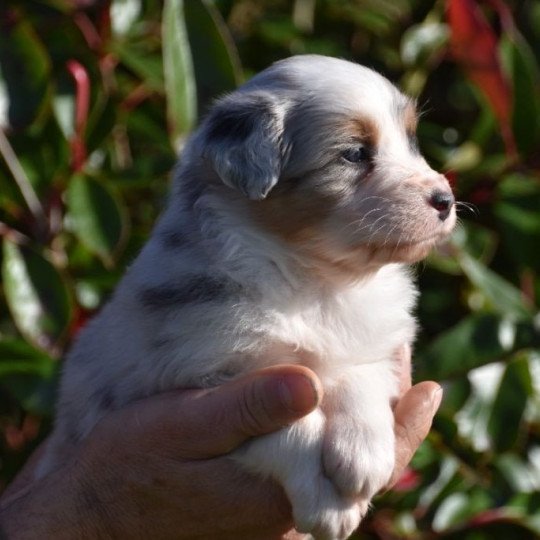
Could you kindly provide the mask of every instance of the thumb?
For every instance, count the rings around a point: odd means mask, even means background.
[[[322,387],[316,375],[306,367],[294,365],[281,365],[247,374],[239,379],[211,389],[172,392],[152,399],[153,404],[148,403],[137,414],[136,424],[142,428],[151,425],[152,439],[158,438],[162,449],[178,458],[189,459],[201,459],[227,454],[249,438],[275,431],[303,417],[316,408],[322,398]]]
[[[406,392],[399,401],[394,410],[395,421],[396,451],[395,469],[388,486],[394,485],[400,477],[405,468],[422,442],[427,436],[431,427],[433,418],[439,407],[442,397],[442,388],[436,383],[432,381],[425,381],[415,385]]]

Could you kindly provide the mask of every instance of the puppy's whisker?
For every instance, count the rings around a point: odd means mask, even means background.
[[[479,211],[477,207],[477,206],[472,203],[461,201],[456,201],[455,204],[457,210],[464,209],[469,211],[476,216],[479,216]]]
[[[385,213],[375,220],[369,227],[370,234],[370,238],[372,238],[374,234],[380,230],[380,226],[374,233],[373,229],[381,220],[386,218],[387,216],[387,214]],[[383,222],[382,226],[383,228],[385,224]]]
[[[403,231],[401,231],[396,244],[393,250],[392,255],[392,260],[398,250],[402,240],[403,235]]]
[[[387,225],[383,222],[376,230],[371,232],[370,236],[369,236],[367,245],[371,247],[372,241],[376,239],[375,238],[378,232],[383,229]],[[387,216],[385,215],[384,215],[376,221],[373,225],[374,225],[379,221],[385,217]]]
[[[364,203],[373,199],[375,200],[379,200],[385,202],[390,203],[393,201],[392,200],[386,197],[372,195],[367,197],[366,197],[361,201]]]
[[[395,231],[398,226],[398,223],[396,223],[387,233],[383,242],[381,246],[382,247],[384,248],[388,243],[390,239],[391,234]]]
[[[384,209],[382,207],[378,207],[370,210],[363,215],[363,218],[364,220],[367,219],[368,216],[375,212],[379,212]]]
[[[380,212],[383,208],[375,208],[365,213],[361,218],[350,223],[343,227],[341,232],[346,232],[349,227],[354,227],[356,234],[360,232],[373,225],[368,222],[365,226],[361,226],[368,217],[371,214],[375,212]]]
[[[369,224],[363,227],[362,226],[366,219],[366,216],[364,216],[347,224],[342,227],[341,226],[340,233],[342,234],[347,233],[349,228],[354,228],[355,232],[358,232],[362,230],[369,225]]]

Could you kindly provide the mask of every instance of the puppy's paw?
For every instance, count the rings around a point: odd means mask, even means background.
[[[326,474],[331,480],[340,494],[346,497],[354,497],[369,500],[388,483],[394,468],[395,455],[394,451],[395,439],[392,421],[381,419],[380,423],[362,423],[343,416],[336,416],[328,423],[323,444],[323,465]]]
[[[303,490],[290,495],[293,508],[293,516],[297,531],[310,534],[316,540],[345,540],[356,530],[368,509],[368,502],[343,499],[337,494],[332,484],[325,477],[319,477],[311,486],[305,485]]]
[[[360,503],[355,499],[344,497],[337,491],[333,482],[324,474],[322,459],[326,417],[317,409],[299,421],[280,431],[261,437],[253,439],[234,453],[235,458],[252,472],[272,477],[282,484],[292,506],[294,522],[298,530],[303,533],[309,533],[317,540],[346,540],[358,526],[368,507],[367,499]]]

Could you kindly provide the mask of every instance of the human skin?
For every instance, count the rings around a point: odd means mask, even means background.
[[[18,539],[148,539],[292,540],[304,537],[294,531],[290,506],[281,488],[273,482],[252,477],[226,456],[249,438],[274,431],[306,415],[318,405],[323,395],[320,383],[313,371],[300,366],[282,365],[252,373],[240,379],[213,389],[176,391],[149,398],[112,413],[101,420],[86,441],[76,448],[66,450],[66,458],[62,468],[37,481],[32,481],[32,472],[40,457],[40,449],[4,494],[0,503],[0,538]],[[408,350],[402,354],[402,395],[395,407],[396,465],[389,487],[395,482],[428,432],[442,396],[440,387],[435,382],[423,382],[411,387]]]

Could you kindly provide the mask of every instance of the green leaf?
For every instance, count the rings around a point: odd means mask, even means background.
[[[448,244],[444,250],[434,250],[429,256],[426,262],[442,272],[457,275],[462,275],[462,270],[459,259],[459,254],[464,251],[475,259],[487,264],[491,260],[496,249],[498,238],[497,234],[488,228],[469,221],[466,221],[455,229]],[[472,209],[469,213],[475,212]],[[465,216],[468,212],[463,212]],[[436,291],[438,295],[441,291]]]
[[[470,140],[466,141],[458,147],[451,150],[445,163],[444,164],[444,169],[449,170],[454,170],[458,172],[466,172],[471,170],[480,165],[483,158],[483,149],[477,144]]]
[[[436,56],[440,55],[448,40],[450,32],[447,25],[437,22],[423,22],[423,23],[409,27],[403,35],[401,46],[401,57],[404,63],[409,66],[426,65]]]
[[[462,377],[445,383],[444,392],[444,399],[441,405],[441,410],[451,416],[457,413],[465,404],[471,393],[471,384],[467,377]]]
[[[349,5],[345,4],[344,8],[348,11],[347,16],[351,18],[358,25],[367,31],[379,36],[387,35],[391,28],[392,19],[396,16],[396,12],[392,13],[385,10],[371,9],[359,9],[353,4]]]
[[[492,407],[488,425],[488,431],[493,446],[497,452],[508,450],[515,445],[522,426],[522,420],[529,397],[532,392],[532,385],[527,356],[523,356],[507,365]]]
[[[56,93],[52,100],[53,112],[57,122],[65,138],[69,140],[75,134],[75,99],[73,95]]]
[[[490,262],[496,250],[497,242],[498,238],[496,233],[490,229],[471,222],[465,222],[462,226],[458,227],[452,235],[451,242],[456,248],[455,252],[459,253],[465,251],[469,256],[486,264]]]
[[[167,115],[171,139],[174,148],[178,147],[194,126],[197,116],[197,103],[193,65],[184,17],[184,0],[165,0],[164,4],[162,28],[163,58],[165,81],[165,89],[167,101]]]
[[[142,0],[112,0],[110,8],[111,25],[114,35],[121,36],[128,33],[132,26],[139,17],[142,9]]]
[[[149,55],[143,47],[124,42],[112,42],[111,48],[119,57],[123,63],[137,75],[149,88],[158,92],[163,92],[164,88],[163,67],[160,56]]]
[[[495,213],[503,225],[503,236],[505,240],[505,246],[522,269],[525,267],[536,268],[540,267],[540,251],[537,246],[540,246],[540,215],[538,211],[525,209],[516,204],[508,203],[498,203],[494,209]]]
[[[540,142],[540,124],[537,120],[540,116],[540,101],[538,69],[534,55],[525,41],[518,35],[509,38],[507,34],[503,34],[501,41],[501,52],[507,74],[513,85],[513,102],[512,127],[519,151],[525,155],[537,149]]]
[[[487,425],[494,399],[504,372],[505,366],[503,362],[496,361],[470,371],[467,376],[471,386],[471,391],[468,400],[454,418],[457,425],[460,436],[469,441],[475,451],[480,452],[488,451],[491,447],[491,440],[488,433]]]
[[[112,266],[116,255],[125,240],[128,225],[126,212],[123,205],[117,196],[105,185],[91,178],[76,174],[71,180],[66,193],[68,210],[68,217],[69,223],[79,240],[91,251],[100,257],[106,266]]]
[[[417,354],[417,379],[433,378],[437,380],[445,379],[454,377],[508,355],[519,348],[539,346],[540,340],[540,334],[531,321],[518,323],[510,318],[489,314],[475,314],[464,319],[451,329],[442,334],[425,349]]]
[[[517,288],[481,263],[477,261],[465,253],[461,253],[459,258],[462,269],[469,279],[478,289],[483,295],[493,309],[502,315],[511,316],[519,319],[526,318],[531,314],[524,302],[521,292]]]
[[[495,461],[495,465],[515,492],[521,495],[528,493],[537,493],[540,481],[536,480],[537,475],[532,467],[520,456],[514,453],[507,452],[496,457]]]
[[[6,129],[9,125],[8,113],[9,101],[9,95],[6,83],[2,77],[1,64],[0,65],[0,129]]]
[[[28,411],[33,412],[39,415],[52,415],[54,411],[54,406],[57,400],[57,391],[60,375],[60,364],[58,361],[48,375],[28,373],[18,373],[8,374],[3,377],[1,381],[4,392],[8,392],[18,401],[22,408]]]
[[[494,207],[494,212],[499,220],[505,249],[509,253],[520,270],[528,268],[532,269],[540,267],[540,251],[538,247],[540,243],[540,216],[538,210],[540,206],[540,186],[536,177],[532,174],[528,175],[520,174],[512,174],[503,178],[498,185],[498,201]]]
[[[2,339],[0,342],[0,378],[7,375],[22,374],[37,375],[44,378],[52,376],[57,365],[56,361],[48,355],[41,351],[34,348],[27,343],[21,340],[11,339]]]
[[[432,483],[423,489],[419,501],[419,507],[424,508],[430,507],[440,496],[447,491],[451,483],[455,481],[459,467],[459,463],[456,457],[449,455],[445,455],[442,459],[438,475]]]
[[[50,59],[45,48],[28,20],[16,10],[5,7],[6,13],[0,17],[0,31],[2,35],[0,42],[0,71],[8,96],[8,120],[10,125],[15,128],[22,128],[32,123],[42,112],[50,97],[50,88],[49,77],[51,65]]]
[[[193,59],[197,89],[199,109],[204,111],[210,100],[218,95],[235,89],[240,82],[242,77],[239,57],[233,40],[224,21],[218,11],[212,3],[206,0],[199,1],[189,1],[185,3],[185,18]]]
[[[91,154],[95,149],[102,150],[105,142],[114,138],[113,130],[118,121],[119,109],[112,99],[105,93],[99,93],[96,99],[92,105],[87,124],[86,135],[87,150]]]
[[[443,500],[433,518],[433,530],[440,532],[461,525],[488,509],[492,504],[490,497],[482,488],[474,487],[467,493],[453,493]]]
[[[3,245],[3,255],[2,274],[6,299],[16,325],[23,335],[32,343],[45,350],[54,351],[68,327],[71,320],[72,310],[71,296],[64,279],[58,271],[49,261],[39,254],[28,248],[17,245],[4,238]]]

